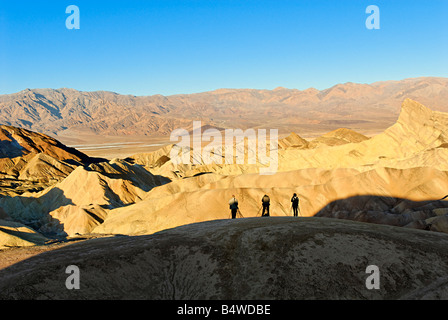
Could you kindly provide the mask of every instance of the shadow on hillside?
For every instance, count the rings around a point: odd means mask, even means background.
[[[128,168],[129,172],[125,171],[118,165],[114,163],[108,163],[107,165],[115,170],[111,172],[105,170],[100,166],[89,167],[85,167],[85,170],[92,172],[96,172],[107,177],[111,179],[121,179],[129,181],[133,185],[138,188],[146,192],[148,192],[154,188],[171,182],[173,181],[169,178],[161,175],[155,175],[145,169],[142,165],[136,164],[132,164],[132,166]]]
[[[53,186],[49,191],[39,197],[27,195],[10,196],[6,195],[0,195],[0,206],[13,220],[21,223],[49,238],[56,238],[61,240],[68,236],[64,229],[64,224],[55,217],[51,216],[50,213],[61,208],[72,205],[75,206],[72,200],[66,197],[63,190]],[[87,166],[83,168],[88,171],[97,172],[111,179],[123,179],[145,192],[149,192],[154,188],[171,182],[171,179],[160,175],[154,175],[139,165],[134,165],[130,168],[129,177],[126,176],[126,172],[120,172],[120,166],[113,164],[109,164],[115,171],[109,172],[102,170],[100,165],[95,170]],[[104,183],[104,194],[107,195],[109,203],[101,205],[94,203],[82,206],[82,212],[87,214],[99,224],[104,222],[103,212],[108,210],[131,205],[135,203],[127,201],[113,190],[114,189]],[[65,216],[67,212],[74,212],[70,210],[60,213]]]
[[[66,197],[63,190],[56,187],[39,197],[25,196],[0,196],[0,206],[13,221],[17,221],[29,227],[47,237],[53,238],[56,237],[65,237],[68,235],[64,231],[64,225],[57,219],[53,218],[50,214],[50,212],[67,205],[74,205],[71,199]],[[58,230],[61,232],[54,232]]]
[[[0,141],[0,159],[9,159],[19,157],[25,155],[23,151],[23,149],[18,142],[15,139],[11,141]]]
[[[328,204],[317,213],[314,217],[325,217],[351,220],[370,223],[380,224],[443,232],[448,232],[448,201],[444,201],[448,196],[441,199],[420,201],[414,201],[409,199],[370,195],[364,195],[351,197],[344,199],[339,199]]]
[[[35,244],[36,245],[44,245],[45,241],[43,237],[42,238],[39,234],[35,234],[28,232],[21,231],[10,229],[11,228],[6,228],[0,225],[0,232],[2,232],[10,235],[24,240]]]

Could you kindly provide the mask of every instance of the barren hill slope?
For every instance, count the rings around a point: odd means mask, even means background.
[[[404,226],[418,220],[418,228],[430,228],[428,219],[436,216],[435,208],[448,208],[448,203],[444,202],[417,215],[412,213],[418,209],[405,212],[392,210],[404,199],[418,201],[442,199],[448,192],[448,173],[426,168],[403,169],[405,170],[379,168],[364,172],[353,169],[341,169],[329,170],[307,169],[288,172],[280,172],[272,176],[261,176],[257,174],[247,174],[224,177],[210,174],[177,181],[151,190],[145,199],[133,205],[112,210],[104,222],[93,230],[94,233],[115,234],[147,234],[182,225],[203,221],[230,218],[228,201],[234,194],[239,201],[241,214],[245,217],[261,216],[261,199],[265,193],[271,197],[270,212],[272,216],[292,216],[290,199],[293,193],[299,193],[301,216],[314,216],[328,204],[341,199],[352,199],[345,202],[343,207],[336,207],[327,214],[347,212],[357,213],[358,220]],[[358,196],[372,196],[372,205],[360,208],[355,205]],[[370,211],[370,220],[363,214],[368,210]],[[389,219],[382,216],[396,214]],[[391,201],[385,202],[381,198],[387,198]],[[448,231],[444,226],[439,231]],[[352,218],[346,213],[347,218]]]
[[[377,165],[382,166],[382,162],[393,167],[394,162],[417,156],[427,152],[433,152],[435,148],[446,149],[448,138],[447,134],[448,122],[448,114],[431,110],[419,103],[407,98],[402,104],[400,115],[396,123],[381,133],[367,140],[356,143],[351,143],[333,147],[303,150],[290,150],[290,152],[279,152],[280,161],[279,162],[280,170],[291,170],[295,168],[305,168],[309,167],[322,168],[351,167],[368,165],[373,166]],[[440,165],[443,169],[447,168],[441,160]]]
[[[39,245],[43,245],[48,239],[30,228],[20,223],[7,220],[0,220],[0,250],[13,247],[23,247]]]
[[[25,193],[21,196],[0,198],[0,206],[13,219],[32,226],[38,231],[44,234],[68,235],[72,236],[78,233],[84,234],[90,232],[93,228],[102,223],[111,209],[131,204],[141,200],[149,190],[168,181],[167,179],[156,177],[138,165],[132,165],[119,159],[115,159],[108,163],[92,164],[88,167],[79,166],[60,182],[38,193]]]
[[[448,235],[394,227],[322,218],[257,218],[259,219],[221,220],[190,225],[164,231],[156,234],[137,237],[119,237],[91,240],[39,255],[0,271],[0,299],[97,299],[204,300],[319,299],[445,299],[448,295]],[[67,277],[66,268],[71,265],[77,266],[80,271],[80,290],[67,290],[65,285]],[[370,265],[378,266],[380,273],[380,290],[370,290],[366,288],[367,273],[366,268]]]
[[[90,160],[88,156],[77,150],[66,146],[57,140],[46,135],[21,128],[3,125],[0,125],[0,158],[13,158],[33,153],[43,153],[52,157],[57,160],[72,160],[80,162],[87,162]]]
[[[310,143],[310,147],[315,147],[323,145],[330,146],[334,146],[341,145],[349,143],[358,143],[369,139],[365,136],[353,130],[345,128],[340,128],[325,134],[315,139]]]
[[[36,191],[41,190],[65,178],[78,166],[87,165],[94,162],[102,161],[102,159],[92,158],[77,150],[66,146],[57,140],[46,135],[30,131],[22,128],[0,125],[0,195],[14,195],[21,194],[27,191]]]
[[[432,220],[439,215],[434,209],[448,207],[445,202],[424,212],[416,213],[410,212],[390,218],[389,214],[394,214],[393,208],[405,199],[413,201],[438,200],[448,194],[448,170],[445,132],[448,127],[448,115],[433,111],[414,101],[407,99],[403,103],[399,121],[384,132],[370,139],[333,146],[324,146],[312,149],[292,148],[279,150],[279,171],[271,176],[260,176],[255,165],[196,166],[190,169],[165,162],[162,166],[151,169],[159,174],[175,170],[182,170],[184,179],[173,180],[170,184],[151,190],[142,202],[126,207],[113,210],[106,220],[93,231],[101,233],[143,234],[188,223],[229,217],[227,201],[234,193],[240,200],[240,210],[245,217],[253,217],[260,214],[261,198],[267,192],[271,197],[271,214],[279,216],[291,215],[290,198],[295,191],[301,197],[301,211],[304,216],[313,216],[328,204],[338,200],[351,198],[354,202],[357,196],[377,196],[377,204],[370,207],[371,215],[367,218],[362,208],[357,216],[344,213],[357,211],[350,209],[350,201],[345,202],[345,207],[326,214],[333,214],[367,221],[448,231],[441,217],[437,229]],[[383,203],[381,197],[397,200]],[[134,159],[156,159],[149,156],[141,158],[135,155]]]

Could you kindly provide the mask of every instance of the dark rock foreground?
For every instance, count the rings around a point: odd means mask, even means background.
[[[448,298],[448,234],[327,218],[283,218],[275,217],[212,221],[184,226],[145,236],[134,237],[120,236],[90,240],[39,255],[0,271],[0,299],[194,299],[234,299],[444,299]],[[67,275],[66,268],[71,265],[77,266],[80,271],[80,289],[68,290],[66,286]],[[367,289],[366,280],[371,275],[365,271],[368,265],[377,265],[380,273],[380,289]]]

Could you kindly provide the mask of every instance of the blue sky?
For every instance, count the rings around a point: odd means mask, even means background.
[[[72,88],[85,91],[104,90],[136,95],[191,93],[224,88],[244,88],[273,89],[279,86],[301,89],[312,87],[323,90],[338,83],[351,82],[367,83],[423,76],[448,76],[448,0],[442,0],[368,0],[156,0],[98,1],[92,0],[16,1],[0,0],[0,94],[11,93],[28,88]],[[68,5],[77,5],[80,10],[80,30],[68,30],[64,24],[68,16],[65,12]],[[368,5],[377,5],[380,10],[380,30],[369,30],[364,26],[368,16],[365,12]]]

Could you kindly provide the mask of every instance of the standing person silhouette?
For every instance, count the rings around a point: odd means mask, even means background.
[[[294,193],[292,198],[291,198],[293,213],[294,217],[298,217],[299,200],[299,199],[296,193]]]
[[[270,203],[270,199],[268,195],[264,195],[262,199],[262,207],[263,205],[262,217],[266,217],[265,216],[269,217],[270,215],[269,211]]]
[[[232,195],[232,197],[229,201],[229,204],[231,212],[232,219],[236,219],[237,213],[239,208],[238,207],[238,201],[235,197],[235,195]]]

